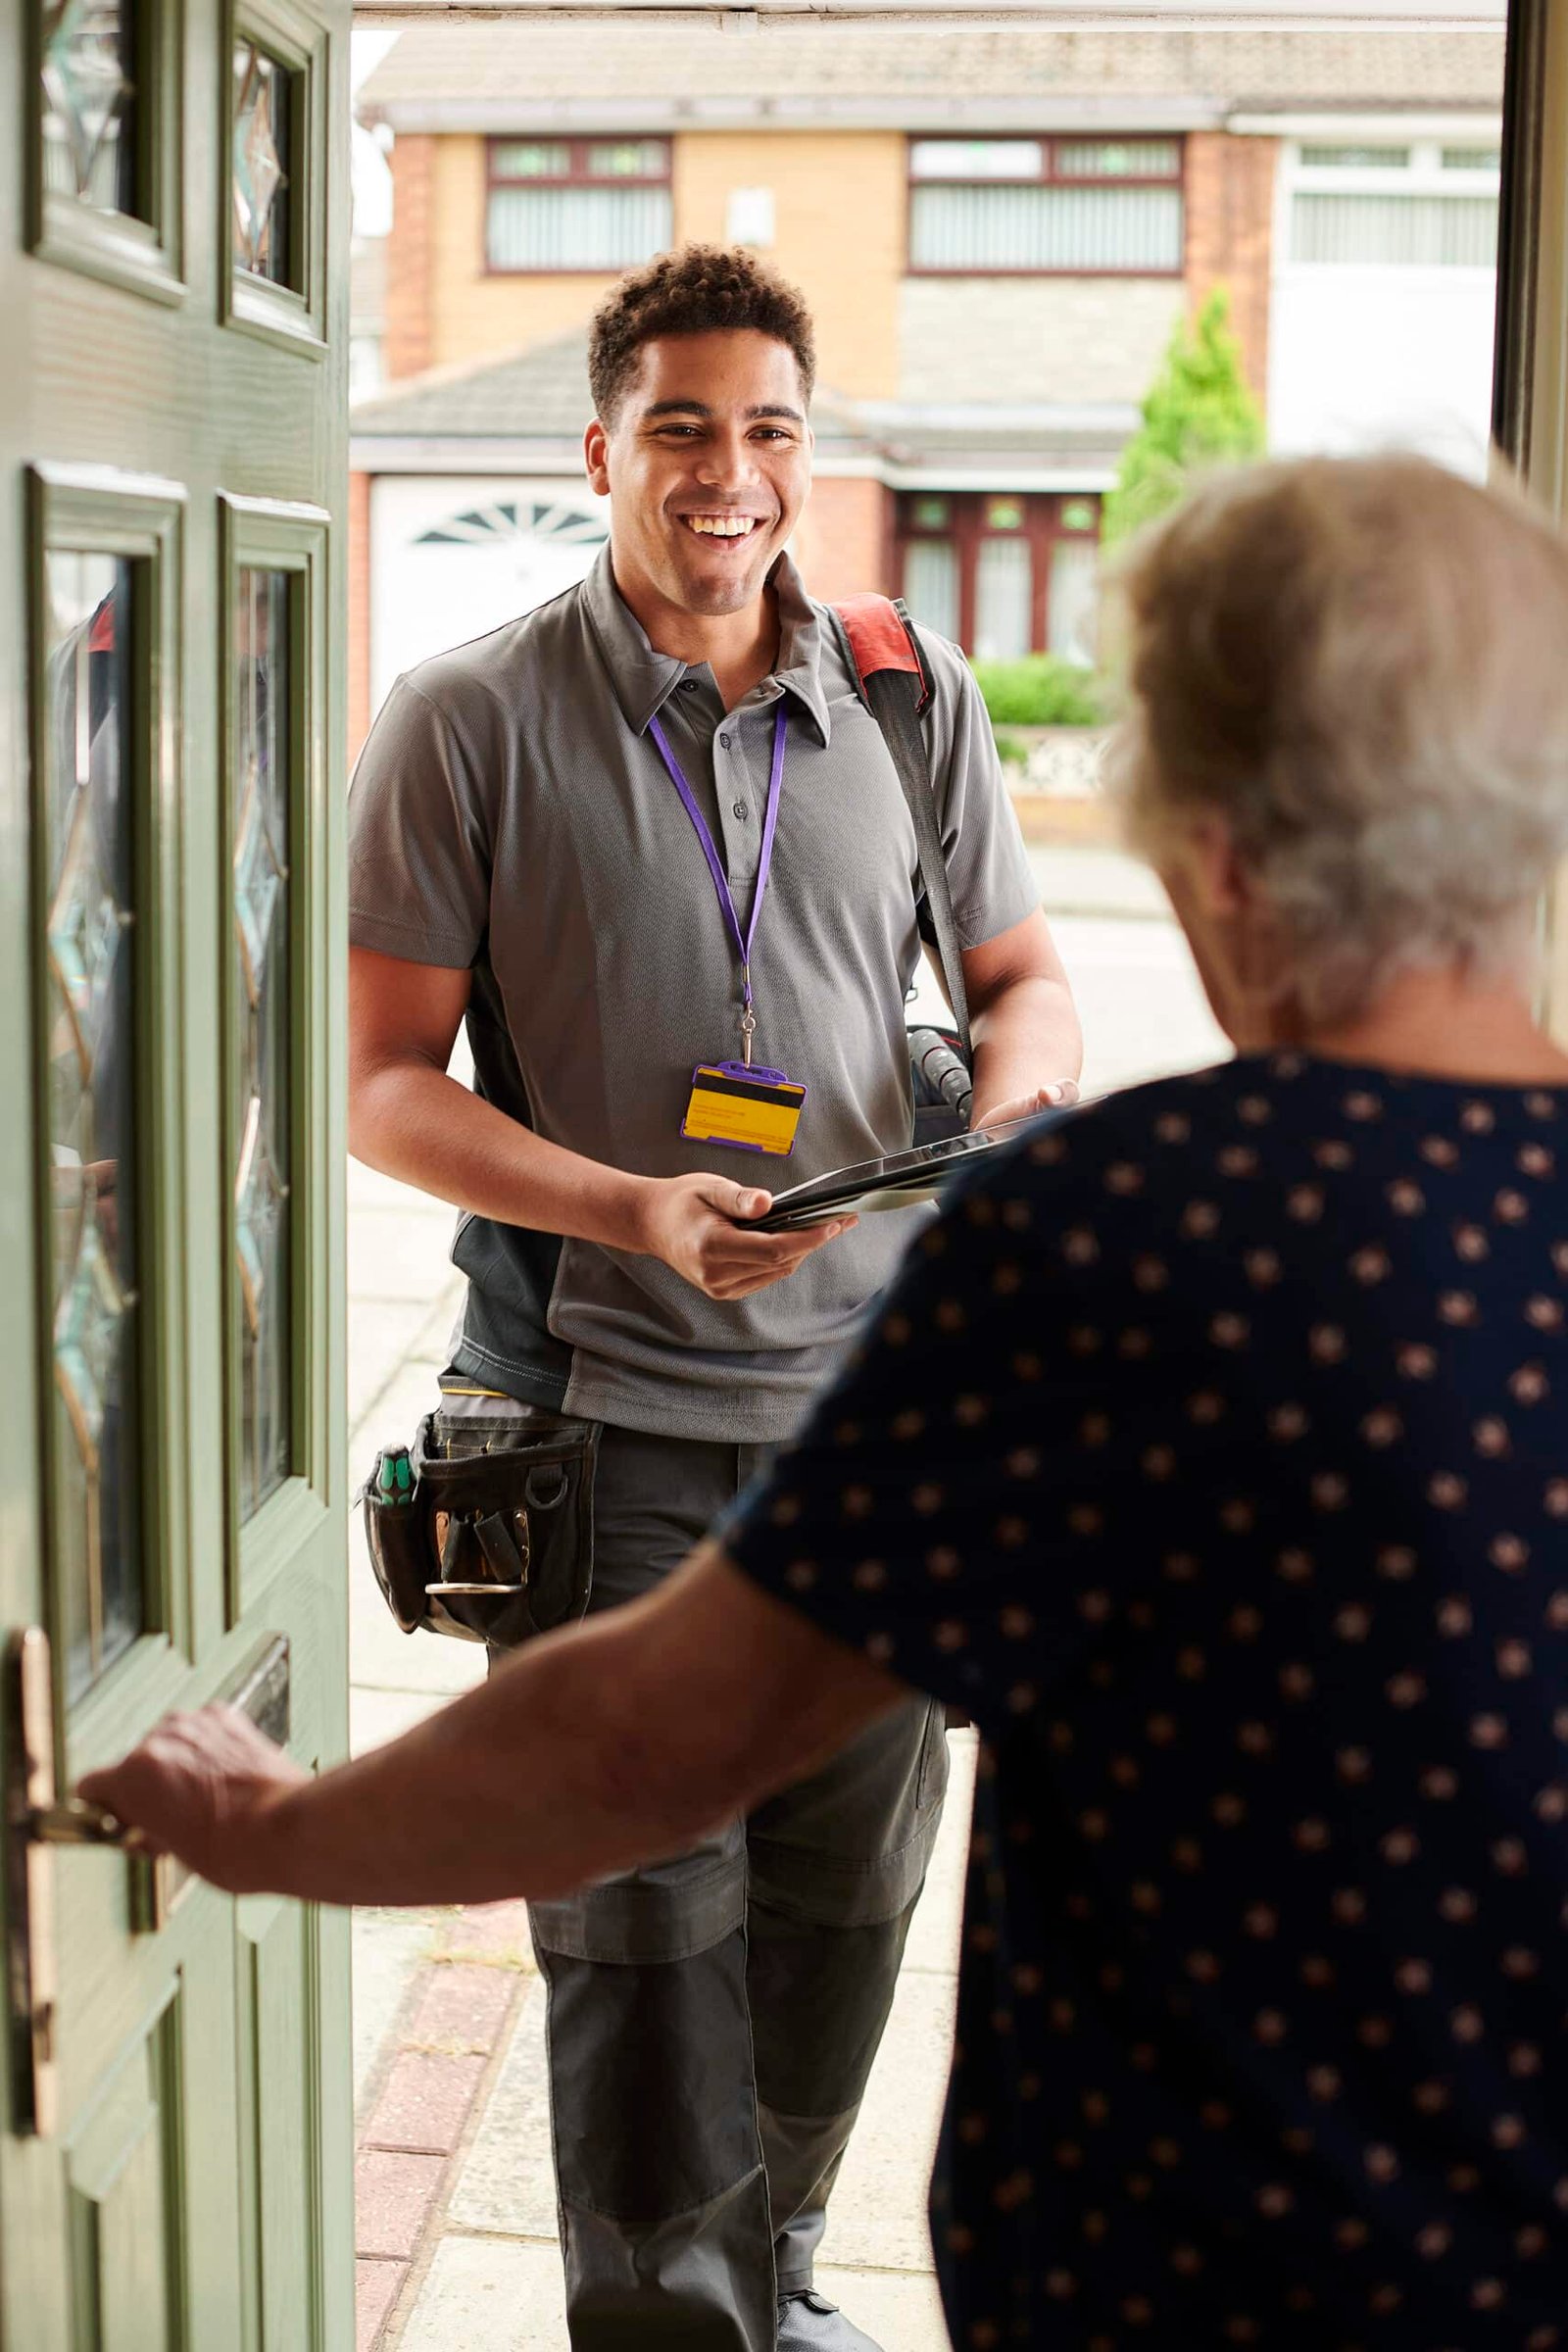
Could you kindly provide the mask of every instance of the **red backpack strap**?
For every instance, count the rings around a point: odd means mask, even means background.
[[[905,602],[862,593],[827,608],[854,670],[860,699],[878,724],[895,766],[914,828],[923,892],[920,931],[938,947],[946,987],[966,1064],[973,1062],[961,956],[934,798],[927,741],[920,719],[932,697],[931,679]]]
[[[889,670],[912,674],[918,683],[917,714],[923,714],[931,700],[931,682],[903,599],[893,600],[874,593],[860,593],[840,601],[831,608],[840,621],[861,685],[872,675]]]

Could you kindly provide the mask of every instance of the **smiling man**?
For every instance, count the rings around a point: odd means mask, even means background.
[[[812,336],[802,300],[749,254],[687,248],[621,281],[593,323],[586,472],[611,505],[611,544],[580,588],[399,680],[365,750],[352,793],[351,1140],[356,1155],[464,1209],[453,1253],[469,1282],[436,1430],[460,1450],[561,1414],[598,1425],[592,1608],[632,1600],[662,1580],[800,1422],[910,1238],[909,1211],[779,1236],[752,1231],[775,1170],[791,1183],[907,1145],[912,1111],[904,1005],[919,954],[916,840],[893,763],[822,610],[784,552],[810,488]],[[669,1861],[531,1910],[549,2002],[555,2149],[573,2352],[669,2344],[709,2352],[865,2352],[871,2341],[812,2289],[812,2254],[889,2005],[939,1818],[947,1763],[941,1713],[909,1698],[817,1775]],[[1070,1095],[1080,1039],[971,675],[956,649],[933,640],[928,746],[975,1035],[976,1124]],[[790,1157],[759,1156],[757,1107],[768,1090],[799,1107]],[[446,1075],[465,1019],[476,1068],[472,1092]],[[696,1066],[722,1073],[698,1105]]]

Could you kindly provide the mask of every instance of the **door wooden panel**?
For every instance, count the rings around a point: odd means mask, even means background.
[[[74,2352],[154,2352],[190,2340],[183,2325],[183,2249],[179,2228],[184,2169],[180,2113],[181,2061],[177,1990],[172,1989],[168,2005],[111,2074],[69,2144]]]
[[[62,1789],[139,1736],[163,1711],[226,1690],[270,1641],[288,1643],[293,1750],[318,1765],[346,1745],[343,1218],[343,738],[336,516],[345,511],[348,7],[332,0],[0,0],[0,1632],[40,1625],[53,1642],[54,1765]],[[238,1905],[107,1849],[53,1852],[57,2120],[50,2135],[24,2134],[23,2043],[6,2041],[0,2084],[0,2343],[7,2352],[336,2352],[352,2343],[352,2157],[347,1919],[286,1903]]]
[[[249,1898],[238,1905],[237,1985],[242,2050],[242,2145],[247,2153],[248,2224],[255,2251],[246,2343],[278,2348],[315,2342],[311,2230],[318,2195],[316,2138],[318,1983],[321,1961],[318,1911],[270,1898]]]

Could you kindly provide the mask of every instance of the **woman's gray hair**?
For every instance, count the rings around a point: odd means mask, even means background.
[[[1212,480],[1132,547],[1121,575],[1130,625],[1129,703],[1108,764],[1137,844],[1157,862],[1172,829],[1204,812],[1222,815],[1279,926],[1289,987],[1311,1018],[1341,1018],[1361,1008],[1400,969],[1415,964],[1486,963],[1517,954],[1531,903],[1568,849],[1568,544],[1511,489],[1482,489],[1415,457],[1272,463]]]

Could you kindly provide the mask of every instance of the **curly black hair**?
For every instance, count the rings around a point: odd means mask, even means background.
[[[748,249],[690,244],[662,255],[620,280],[593,317],[589,347],[589,380],[597,417],[611,426],[636,373],[641,345],[657,337],[691,335],[721,329],[749,329],[775,337],[794,352],[806,400],[809,402],[815,373],[814,336],[809,315],[801,294]]]

